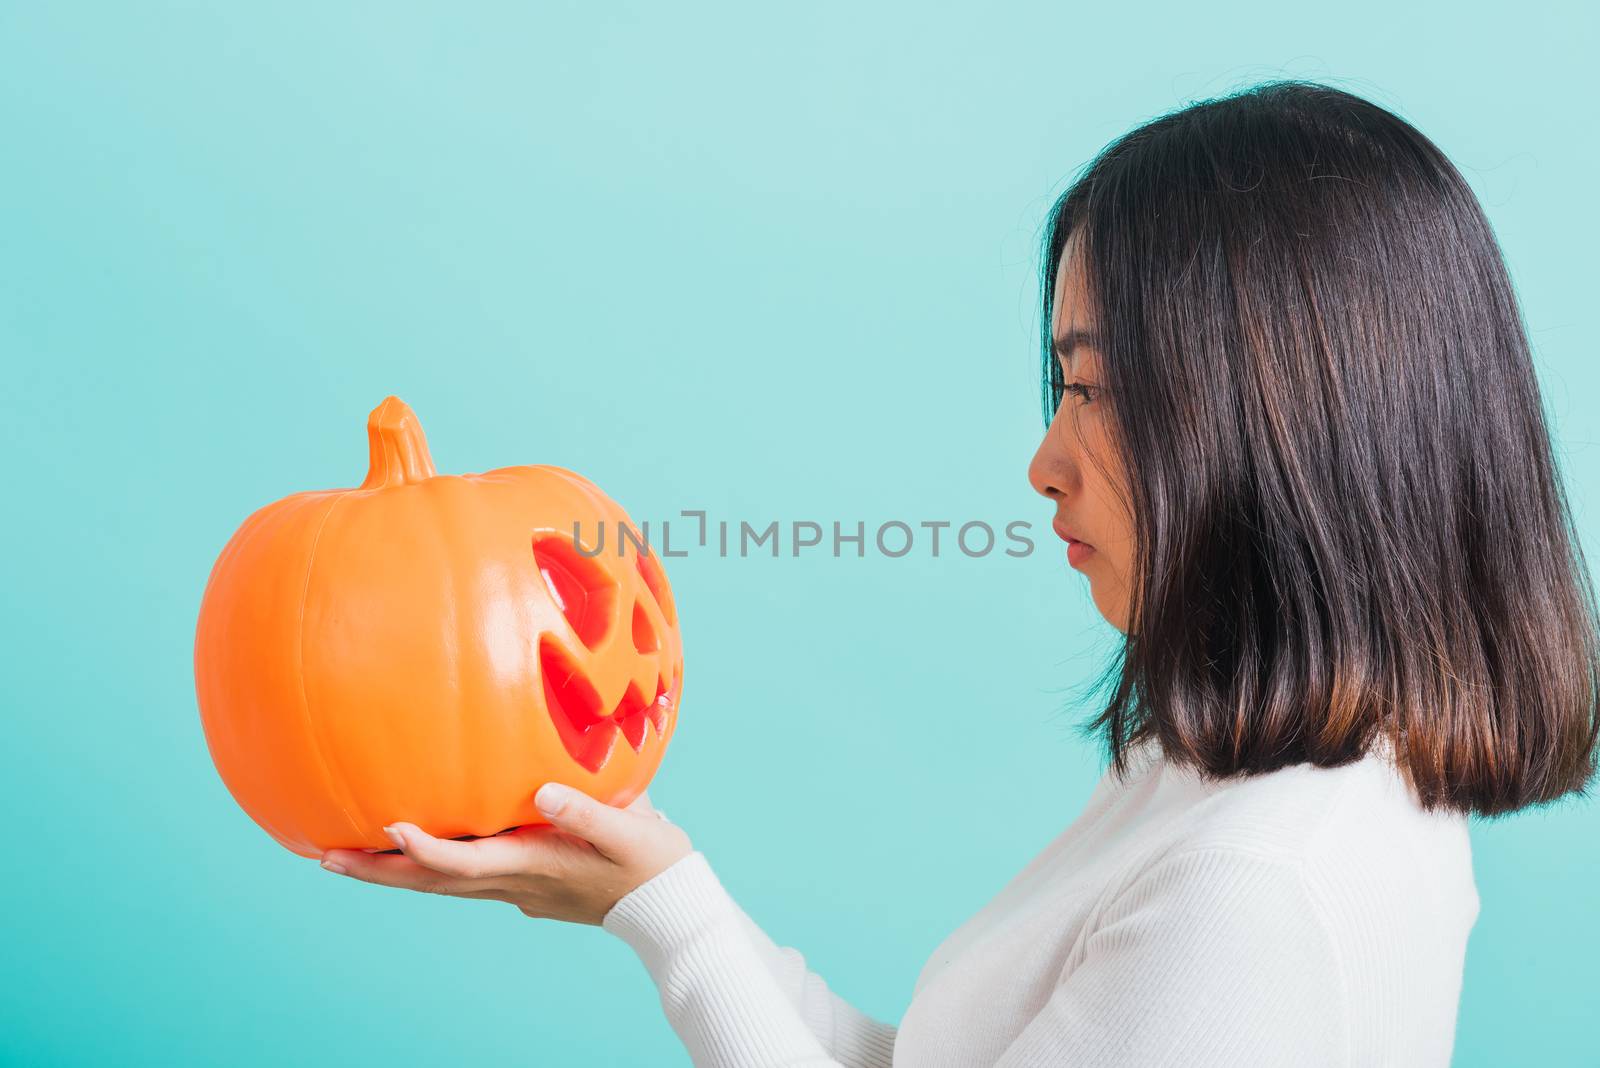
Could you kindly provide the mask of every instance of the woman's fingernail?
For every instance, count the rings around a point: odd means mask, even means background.
[[[392,826],[385,826],[383,829],[385,833],[398,848],[405,849],[406,843],[401,833]]]
[[[323,868],[333,873],[343,875],[348,874],[347,869],[341,865],[331,861],[325,860],[320,863]]]
[[[571,795],[572,791],[564,785],[551,782],[542,786],[536,794],[535,802],[540,811],[547,815],[559,814],[566,805]]]

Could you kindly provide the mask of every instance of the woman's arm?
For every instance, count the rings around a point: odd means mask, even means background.
[[[436,838],[412,823],[397,822],[386,828],[399,854],[370,854],[360,850],[328,850],[323,867],[361,881],[424,892],[509,902],[527,916],[604,926],[633,945],[657,984],[671,1023],[700,1068],[817,1068],[846,1065],[887,1066],[894,1030],[863,1017],[827,991],[824,982],[807,972],[798,953],[773,946],[728,896],[682,829],[655,813],[644,793],[624,809],[602,803],[573,787],[547,782],[534,799],[547,822],[469,841]]]
[[[854,1068],[888,1068],[891,1062],[896,1028],[865,1015],[830,990],[822,977],[808,970],[798,950],[778,946],[729,896],[702,853],[695,851],[620,899],[603,920],[602,926],[634,947],[658,987],[665,1012],[697,1065],[838,1064]],[[830,1059],[794,1060],[803,1055]],[[814,1043],[815,1054],[805,1052]]]
[[[821,976],[807,968],[804,956],[794,947],[777,945],[763,929],[741,909],[740,914],[747,934],[768,967],[807,1022],[807,1026],[835,1058],[854,1068],[886,1068],[891,1064],[897,1028],[864,1013],[830,989]]]

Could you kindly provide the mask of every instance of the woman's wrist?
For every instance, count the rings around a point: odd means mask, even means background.
[[[739,909],[718,879],[704,854],[695,849],[621,897],[602,919],[601,926],[630,945],[640,957],[654,977],[674,953],[719,929],[738,931]]]

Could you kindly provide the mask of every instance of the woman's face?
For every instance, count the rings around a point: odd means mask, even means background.
[[[1079,262],[1077,233],[1068,239],[1055,282],[1053,300],[1053,335],[1066,386],[1059,407],[1030,464],[1028,473],[1031,486],[1055,506],[1053,526],[1058,536],[1084,543],[1068,545],[1069,563],[1088,577],[1091,595],[1098,610],[1117,630],[1127,633],[1130,572],[1133,563],[1132,520],[1122,501],[1123,487],[1121,466],[1110,445],[1108,415],[1100,395],[1101,354],[1095,332],[1097,327]]]

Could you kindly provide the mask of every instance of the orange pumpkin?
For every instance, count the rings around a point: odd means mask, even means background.
[[[196,693],[208,747],[221,777],[240,806],[276,840],[301,856],[315,857],[328,848],[391,849],[381,827],[397,819],[415,823],[436,836],[484,835],[543,820],[531,802],[538,787],[551,780],[569,783],[610,804],[625,805],[647,788],[675,728],[682,681],[681,640],[672,595],[657,556],[620,533],[635,530],[624,511],[590,481],[557,466],[520,466],[458,476],[436,474],[418,421],[408,405],[390,396],[369,417],[370,470],[360,488],[296,493],[253,513],[230,539],[213,567],[199,613],[195,647]]]

